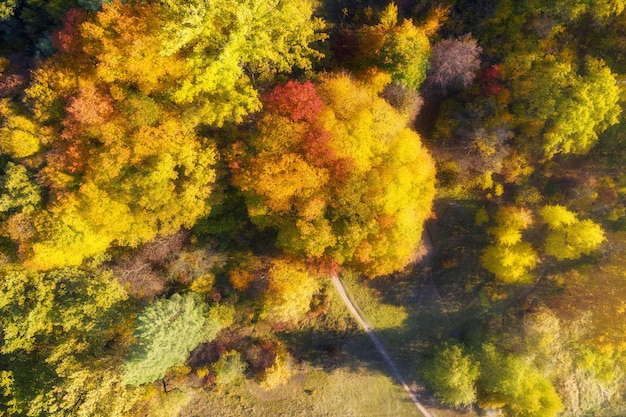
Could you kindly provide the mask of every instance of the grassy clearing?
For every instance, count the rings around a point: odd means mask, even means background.
[[[294,376],[293,382],[270,392],[264,390],[252,382],[220,392],[214,391],[209,393],[200,391],[180,415],[188,417],[306,417],[324,417],[328,416],[359,417],[369,416],[376,417],[419,416],[420,414],[408,400],[403,390],[388,377],[379,373],[366,369],[360,369],[355,372],[345,369],[338,369],[329,373],[319,370],[302,371]]]

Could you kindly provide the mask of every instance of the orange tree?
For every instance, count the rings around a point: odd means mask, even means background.
[[[251,221],[261,228],[272,228],[278,232],[276,244],[286,252],[314,260],[334,262],[354,267],[371,277],[391,273],[404,267],[410,260],[420,241],[423,222],[430,214],[434,191],[434,164],[428,152],[422,147],[419,136],[407,127],[407,120],[376,94],[381,85],[355,81],[345,74],[323,76],[317,84],[292,82],[277,87],[265,98],[267,111],[259,118],[257,134],[246,142],[235,143],[230,164],[233,171],[233,183],[243,191]]]

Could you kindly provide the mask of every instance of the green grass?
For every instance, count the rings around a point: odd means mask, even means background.
[[[297,373],[289,384],[271,391],[266,391],[254,383],[249,381],[242,385],[222,392],[208,392],[198,391],[195,397],[178,416],[193,417],[318,417],[334,416],[349,417],[394,417],[401,416],[406,417],[421,416],[414,405],[409,402],[403,390],[386,375],[367,369],[357,369],[353,371],[345,369],[339,369],[329,372],[314,369]]]
[[[405,307],[397,305],[387,304],[381,301],[381,297],[377,290],[366,285],[354,273],[344,273],[341,278],[353,301],[360,310],[370,325],[377,329],[386,329],[401,328],[405,325],[408,315]]]

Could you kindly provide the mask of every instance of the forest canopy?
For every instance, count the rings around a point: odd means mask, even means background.
[[[505,417],[626,416],[626,284],[626,188],[623,115],[626,44],[626,4],[623,0],[357,1],[303,0],[0,0],[0,416],[94,417],[192,416],[207,398],[214,410],[235,399],[250,413],[268,413],[264,405],[249,406],[247,396],[274,398],[287,386],[283,408],[328,396],[326,389],[297,385],[304,374],[316,373],[306,384],[338,378],[380,374],[332,285],[342,279],[408,381],[443,404],[477,414],[490,409]],[[315,404],[323,415],[337,413],[329,404],[326,397]]]

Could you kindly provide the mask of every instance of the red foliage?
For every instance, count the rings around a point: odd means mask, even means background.
[[[79,34],[80,25],[86,20],[87,12],[82,9],[70,9],[62,19],[64,25],[63,28],[52,33],[51,40],[54,47],[64,52],[69,53],[78,52],[80,45],[80,32]]]
[[[338,274],[340,270],[340,266],[335,259],[329,256],[324,256],[320,258],[311,259],[307,259],[307,267],[310,272],[317,275],[322,276],[333,276]]]
[[[499,94],[502,89],[501,80],[502,82],[502,75],[500,69],[498,65],[493,65],[482,72],[478,78],[479,85],[480,85],[482,94],[486,96],[494,96]]]
[[[0,98],[8,97],[19,94],[23,89],[23,87],[26,82],[26,77],[16,74],[10,74],[12,75],[2,76],[0,74]]]
[[[324,104],[317,94],[314,85],[309,81],[302,83],[295,81],[289,81],[284,85],[280,85],[274,88],[265,99],[265,103],[268,110],[290,118],[294,121],[298,121],[303,120],[311,122],[317,119],[324,105]]]
[[[95,86],[91,85],[86,85],[79,88],[78,94],[69,99],[68,105],[66,111],[70,119],[82,124],[93,125],[102,124],[113,112],[113,105],[110,99],[99,92]]]
[[[311,127],[311,129],[307,134],[303,142],[304,154],[307,161],[312,165],[318,167],[326,166],[328,162],[336,159],[336,154],[329,144],[330,138],[330,133],[322,128]]]
[[[88,151],[83,143],[78,141],[74,142],[58,142],[56,147],[48,152],[46,158],[49,167],[56,171],[72,174],[83,173],[86,167]]]

